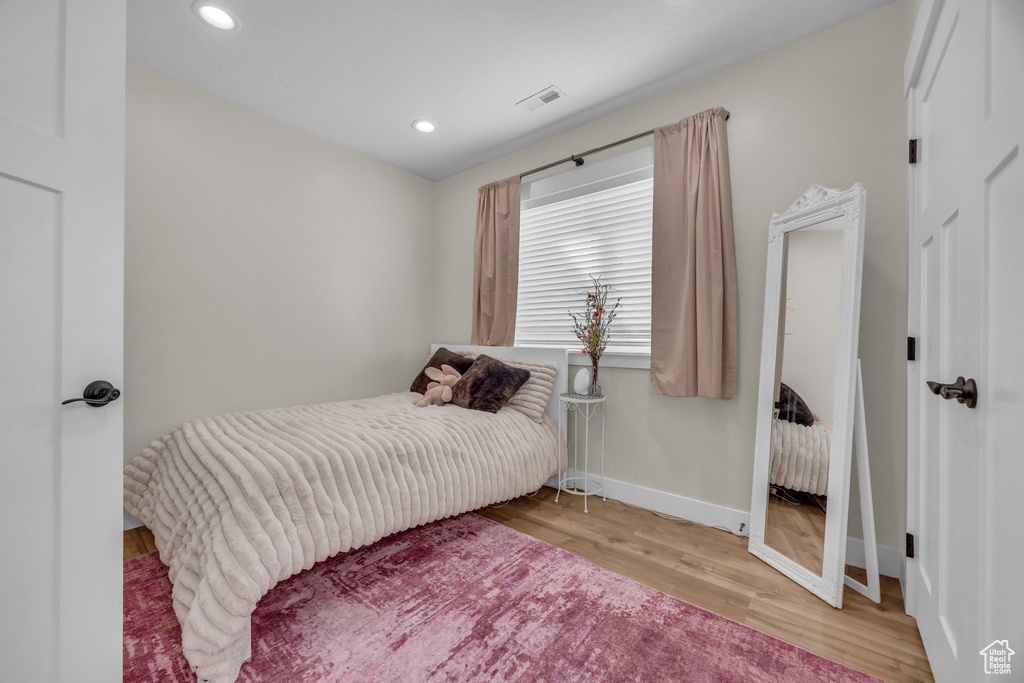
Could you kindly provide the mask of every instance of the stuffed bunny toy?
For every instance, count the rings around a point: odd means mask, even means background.
[[[431,380],[423,397],[416,402],[416,407],[426,407],[432,405],[443,405],[452,401],[452,388],[461,378],[461,374],[449,365],[443,364],[440,369],[429,367],[425,369],[426,376]]]

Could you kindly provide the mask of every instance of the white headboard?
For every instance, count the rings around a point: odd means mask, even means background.
[[[557,368],[554,389],[546,407],[546,413],[558,425],[559,395],[568,391],[568,351],[564,349],[559,349],[536,347],[505,347],[462,345],[456,344],[436,344],[431,344],[431,354],[441,347],[457,353],[472,352],[486,354],[493,357],[500,357],[520,359],[526,361],[540,362],[554,364]]]

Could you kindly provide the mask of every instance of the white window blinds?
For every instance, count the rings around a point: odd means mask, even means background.
[[[651,341],[651,285],[653,158],[652,147],[645,147],[530,183],[524,187],[520,228],[520,250],[518,299],[515,344],[578,347],[568,310],[582,310],[584,294],[591,286],[591,274],[612,287],[609,302],[621,297],[621,308],[610,329],[609,348],[649,349]]]

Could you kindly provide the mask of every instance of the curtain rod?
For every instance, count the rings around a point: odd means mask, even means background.
[[[581,166],[584,162],[583,158],[590,155],[636,140],[654,133],[654,128],[589,150],[576,154],[570,156],[524,172],[520,174],[520,178],[548,169],[567,162],[574,162],[576,166]]]

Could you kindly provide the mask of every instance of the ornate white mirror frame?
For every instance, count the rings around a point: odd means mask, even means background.
[[[864,241],[865,192],[861,184],[844,191],[812,186],[782,214],[774,214],[770,223],[755,454],[749,551],[834,607],[841,608],[844,582],[858,364],[858,344]],[[801,229],[843,230],[843,247],[835,373],[833,422],[827,488],[828,498],[822,572],[820,576],[765,543],[771,452],[772,423],[774,415],[780,314],[785,263],[785,235]]]

